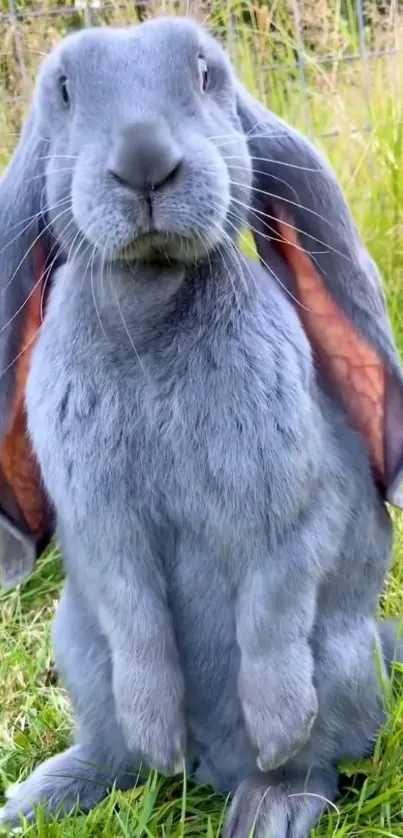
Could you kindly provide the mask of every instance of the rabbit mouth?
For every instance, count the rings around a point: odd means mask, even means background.
[[[206,254],[206,245],[202,243],[201,239],[194,236],[153,230],[148,232],[138,234],[129,245],[123,248],[122,257],[128,261],[139,261],[162,264],[182,263],[192,263],[200,258],[202,253]]]

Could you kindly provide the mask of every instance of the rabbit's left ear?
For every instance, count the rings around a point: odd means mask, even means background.
[[[48,283],[48,269],[50,265],[50,241],[46,234],[46,208],[43,204],[45,192],[44,162],[47,158],[47,145],[37,124],[33,109],[25,124],[18,146],[0,182],[0,581],[6,585],[19,584],[32,570],[36,560],[48,543],[53,532],[52,514],[42,484],[27,432],[25,409],[25,392],[32,351],[40,328]]]
[[[351,424],[364,436],[372,462],[375,476],[386,501],[403,509],[403,372],[390,325],[380,278],[376,267],[358,234],[345,200],[333,173],[324,159],[311,143],[260,104],[239,83],[238,92],[238,112],[248,142],[254,173],[250,225],[262,264],[268,261],[274,243],[290,269],[294,284],[290,288],[321,374],[337,399],[342,403]]]
[[[34,282],[32,294],[26,304],[20,338],[20,344],[17,348],[12,390],[8,400],[8,413],[0,448],[0,582],[8,586],[14,586],[22,582],[33,570],[37,559],[48,545],[53,532],[51,511],[42,486],[39,470],[32,452],[26,426],[25,405],[25,391],[33,347],[40,328],[45,301],[46,253],[44,245],[38,243],[33,247]]]

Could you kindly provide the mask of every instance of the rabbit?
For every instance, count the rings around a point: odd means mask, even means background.
[[[236,78],[225,52],[211,36],[190,19],[157,18],[126,29],[90,29],[67,37],[44,61],[21,142],[1,187],[2,205],[14,224],[22,185],[36,191],[32,209],[40,212],[42,196],[59,260],[46,296],[46,313],[32,352],[26,387],[27,427],[63,553],[67,577],[54,624],[55,658],[75,712],[76,730],[73,747],[39,766],[9,797],[0,815],[0,823],[16,827],[22,814],[30,820],[41,801],[49,814],[93,807],[114,784],[123,789],[134,785],[141,762],[170,775],[184,765],[198,781],[234,795],[225,829],[227,838],[245,838],[254,823],[257,836],[305,838],[328,801],[337,795],[337,762],[370,753],[384,716],[376,647],[385,677],[402,650],[397,622],[375,623],[375,609],[391,557],[393,533],[384,498],[398,500],[399,441],[385,403],[386,442],[395,454],[384,458],[379,446],[379,426],[363,424],[364,407],[350,399],[335,359],[322,351],[316,321],[297,299],[321,273],[293,239],[293,228],[279,211],[280,249],[254,221],[272,216],[255,203],[253,173],[261,138],[250,100]],[[374,372],[388,368],[389,391],[382,390],[377,377],[374,399],[392,394],[398,412],[401,372],[376,271],[362,250],[332,176],[323,168],[339,221],[332,233],[347,232],[358,252],[356,300],[342,302],[345,273],[333,278],[338,334],[347,334],[364,359],[376,350]],[[238,248],[243,229],[253,223],[262,265],[246,258]],[[373,290],[356,330],[361,289]],[[265,115],[265,134],[270,140],[270,118]],[[302,282],[292,247],[302,262]],[[373,325],[379,314],[380,336]]]

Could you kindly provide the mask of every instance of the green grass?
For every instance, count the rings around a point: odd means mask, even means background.
[[[61,563],[54,549],[48,553],[28,582],[19,590],[0,592],[0,676],[2,707],[0,722],[0,788],[27,776],[35,765],[67,746],[71,731],[71,715],[64,689],[57,682],[53,668],[50,635],[51,622],[62,579]],[[26,838],[133,838],[180,838],[184,836],[219,836],[227,801],[209,790],[194,786],[186,778],[168,782],[152,773],[130,793],[115,792],[87,817],[75,815],[60,822],[47,823],[39,809],[35,825],[23,827],[22,835]],[[356,765],[344,766],[342,793],[337,805],[323,818],[314,834],[318,838],[353,836],[374,836],[403,837],[403,689],[392,700],[389,696],[390,710],[389,720],[379,739],[374,758]],[[397,526],[395,563],[382,604],[382,611],[391,614],[403,613],[403,530]]]
[[[403,351],[403,112],[403,58],[386,58],[370,64],[367,82],[368,100],[363,96],[361,65],[326,68],[307,55],[308,96],[305,101],[299,83],[287,67],[273,75],[262,69],[271,61],[273,35],[267,36],[267,8],[255,22],[250,49],[250,31],[237,20],[237,43],[232,47],[237,68],[250,89],[303,131],[308,123],[314,136],[337,129],[340,136],[318,141],[334,166],[364,240],[377,261],[384,278],[390,314],[399,344]],[[67,698],[53,671],[50,628],[63,574],[59,558],[55,551],[48,553],[25,586],[10,592],[0,591],[0,791],[10,783],[27,776],[35,765],[67,746],[71,731],[71,716]],[[207,789],[201,789],[183,781],[168,782],[152,774],[144,786],[138,786],[132,793],[114,793],[87,817],[75,816],[58,823],[47,824],[39,811],[36,825],[24,828],[22,834],[28,838],[80,838],[87,835],[99,838],[207,836],[212,838],[220,832],[226,801]],[[316,838],[354,836],[403,836],[403,689],[390,704],[389,720],[380,737],[373,760],[347,768],[337,808],[324,817],[314,833]],[[396,515],[396,539],[393,569],[386,583],[379,608],[388,615],[403,614],[403,515]],[[328,14],[330,29],[340,46],[340,54],[354,48],[356,34],[338,19],[338,4],[317,0],[313,4],[315,21],[324,20]],[[39,21],[36,29],[23,30],[23,43],[30,60],[59,33],[54,22],[43,32]],[[3,106],[0,118],[0,163],[5,161],[14,142],[16,114]],[[285,64],[291,60],[292,39],[287,28],[281,31],[281,21],[276,33]],[[0,95],[3,81],[11,67],[8,63],[5,71],[0,64]],[[370,117],[370,132],[350,132],[365,127]],[[402,28],[393,35],[402,38]]]

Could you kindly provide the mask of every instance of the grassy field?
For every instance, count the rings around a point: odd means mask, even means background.
[[[318,56],[336,51],[339,56],[357,49],[357,30],[340,17],[338,5],[324,0],[304,5],[306,31],[317,38],[316,50],[306,55],[307,95],[303,95],[299,78],[288,64],[293,58],[293,37],[286,23],[276,20],[274,32],[267,36],[268,8],[255,15],[251,32],[235,11],[227,35],[240,74],[251,90],[300,129],[310,130],[333,163],[364,239],[381,268],[396,336],[403,347],[403,53],[363,63],[358,62],[318,64]],[[66,696],[53,671],[50,628],[63,574],[56,549],[44,558],[30,580],[17,591],[0,591],[0,802],[4,786],[26,776],[38,762],[67,746],[72,721]],[[21,829],[24,836],[43,838],[108,838],[205,835],[212,838],[220,832],[226,800],[183,781],[167,782],[152,774],[144,786],[126,794],[115,793],[88,817],[72,817],[59,824],[46,825],[40,812],[35,826]],[[372,761],[344,768],[343,788],[336,806],[322,820],[314,834],[318,838],[328,836],[386,836],[403,838],[403,691],[390,705],[390,720],[381,735]],[[25,95],[16,83],[17,98],[3,105],[18,74],[15,62],[15,34],[0,24],[0,102],[0,165],[5,162],[13,146]],[[19,33],[30,81],[42,51],[64,31],[54,20],[22,25]],[[380,608],[388,614],[403,614],[403,515],[396,516],[396,539],[393,570],[385,585]],[[403,20],[380,21],[373,31],[372,47],[403,48]],[[267,68],[273,57],[273,43],[282,53],[283,70],[273,72]],[[122,19],[120,12],[110,16],[114,22]],[[338,136],[318,137],[338,130]]]

